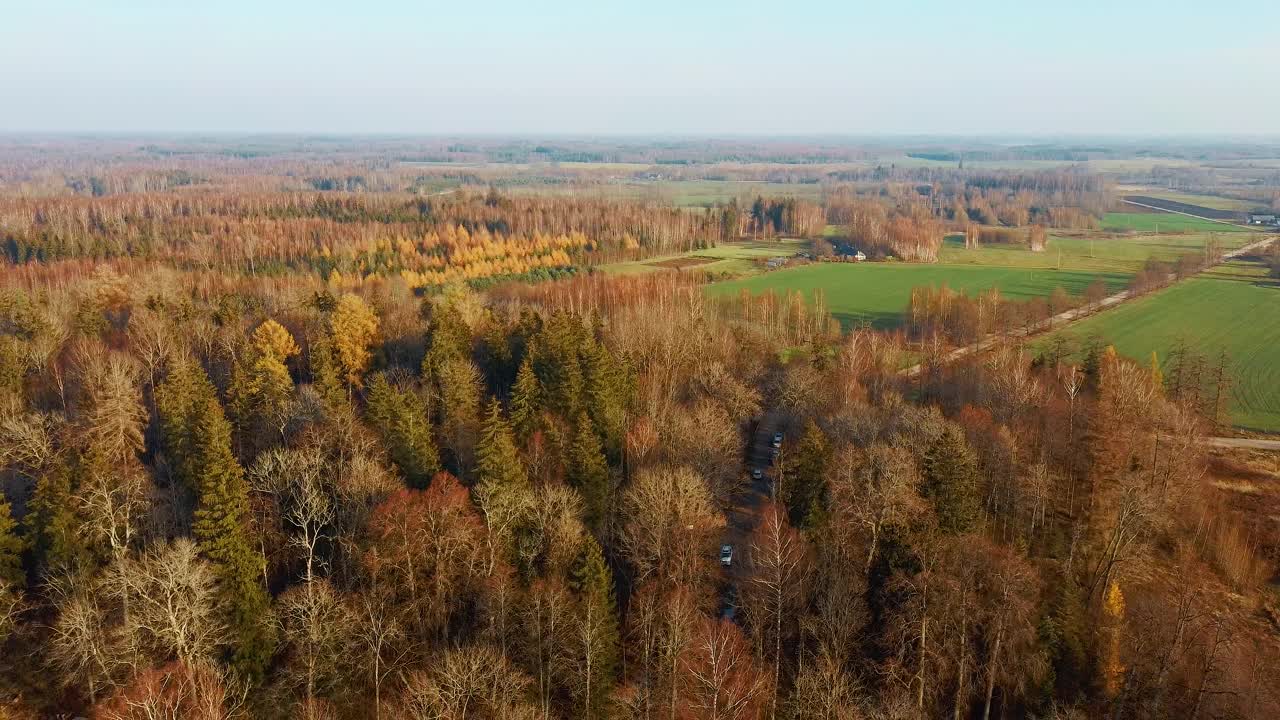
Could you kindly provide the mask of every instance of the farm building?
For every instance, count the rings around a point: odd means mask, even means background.
[[[1277,214],[1269,214],[1250,213],[1248,216],[1248,223],[1251,225],[1280,225]]]

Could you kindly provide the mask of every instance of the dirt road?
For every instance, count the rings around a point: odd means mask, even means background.
[[[1205,444],[1211,447],[1252,449],[1280,451],[1280,439],[1265,439],[1222,437],[1210,437],[1204,439]]]
[[[734,497],[733,504],[726,512],[727,523],[720,543],[733,546],[732,564],[727,568],[721,568],[724,572],[725,590],[722,596],[722,616],[732,619],[736,610],[739,586],[744,577],[747,548],[751,533],[759,523],[761,510],[770,497],[772,477],[772,437],[781,427],[781,418],[775,413],[766,413],[756,424],[751,441],[746,449],[743,471],[747,479],[740,491]],[[758,480],[752,479],[751,474],[756,468],[764,471],[763,477]]]

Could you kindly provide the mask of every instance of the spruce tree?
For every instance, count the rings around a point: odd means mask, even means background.
[[[540,419],[542,403],[542,392],[530,358],[527,354],[518,371],[510,400],[510,420],[515,437],[522,444],[526,443],[538,428]]]
[[[398,388],[391,384],[383,374],[379,373],[370,382],[367,397],[367,418],[381,436],[394,464],[399,468],[410,486],[424,490],[441,467],[438,450],[431,432],[429,408],[425,398],[412,388]]]
[[[78,513],[73,491],[73,474],[66,461],[59,457],[38,479],[28,507],[28,514],[25,521],[32,530],[34,559],[37,568],[45,570],[74,567],[90,561],[90,552],[82,532],[86,520]]]
[[[827,438],[814,422],[810,421],[797,447],[783,487],[783,499],[787,507],[790,521],[795,527],[810,527],[810,521],[824,510],[826,489],[825,478],[831,453]]]
[[[155,395],[163,446],[171,472],[185,490],[192,493],[197,491],[195,476],[197,469],[194,447],[193,419],[207,401],[216,397],[214,389],[201,367],[189,356],[174,361],[164,380],[157,389]]]
[[[23,587],[25,583],[25,575],[23,571],[21,557],[25,544],[17,534],[16,523],[13,519],[10,505],[1,493],[0,496],[0,584],[6,583],[14,587]]]
[[[588,335],[582,351],[585,368],[585,388],[587,409],[598,432],[603,439],[605,451],[615,461],[620,460],[626,427],[627,380],[625,371],[604,345]]]
[[[925,454],[924,464],[925,492],[933,501],[940,526],[945,530],[956,533],[967,532],[976,526],[981,511],[978,487],[978,473],[976,459],[961,431],[953,426],[948,426]]]
[[[269,601],[261,582],[263,559],[251,541],[247,526],[249,510],[248,489],[242,470],[231,452],[230,427],[216,398],[210,397],[198,409],[190,430],[197,497],[193,533],[202,554],[213,565],[218,582],[219,606],[224,610],[231,639],[231,664],[239,675],[255,683],[262,680],[273,651],[273,643],[268,616]]]
[[[574,632],[575,663],[580,673],[579,680],[572,689],[580,711],[577,716],[585,718],[600,718],[608,716],[619,658],[619,633],[614,594],[612,574],[603,557],[602,550],[594,538],[588,537],[581,555],[572,573],[571,586],[578,596],[578,626]]]
[[[491,489],[516,487],[527,483],[527,476],[513,440],[511,428],[502,414],[500,403],[494,398],[490,403],[480,440],[477,446],[477,465],[476,470],[477,484],[485,485]]]
[[[310,344],[309,362],[313,388],[328,409],[338,409],[348,404],[348,394],[342,380],[342,370],[335,355],[332,342],[326,333],[312,340]]]
[[[582,326],[577,319],[560,310],[548,320],[538,338],[534,367],[544,392],[547,407],[566,419],[576,418],[582,406],[584,380],[580,354]]]
[[[583,496],[587,525],[594,531],[599,531],[605,518],[609,485],[609,469],[598,438],[588,415],[585,411],[579,414],[568,464],[568,481]]]

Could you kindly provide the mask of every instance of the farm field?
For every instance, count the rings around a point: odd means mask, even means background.
[[[503,189],[507,192],[522,194],[553,195],[581,195],[585,197],[597,197],[638,200],[651,200],[691,208],[704,208],[726,203],[735,198],[742,202],[749,202],[758,196],[775,197],[793,197],[817,201],[821,199],[823,186],[816,183],[777,183],[762,181],[704,180],[620,180],[615,182],[599,184],[546,184],[514,185]]]
[[[1172,261],[1182,254],[1203,249],[1210,238],[1210,233],[1190,233],[1186,234],[1149,234],[1119,237],[1051,236],[1048,248],[1042,252],[1032,252],[1016,246],[987,245],[974,249],[965,249],[962,238],[955,236],[947,238],[940,253],[940,262],[948,264],[985,265],[1039,268],[1055,268],[1130,273],[1138,272],[1149,258]],[[1221,233],[1216,236],[1226,250],[1244,245],[1254,238],[1240,233]]]
[[[929,265],[898,263],[816,264],[761,274],[750,258],[783,254],[776,243],[732,244],[690,254],[704,258],[723,258],[696,265],[702,270],[753,275],[712,284],[707,291],[712,294],[735,294],[746,288],[750,293],[800,291],[811,301],[816,291],[823,290],[828,307],[845,327],[865,322],[880,328],[897,327],[914,286],[944,284],[970,293],[997,286],[1008,296],[1019,299],[1048,295],[1057,286],[1077,295],[1096,277],[1103,279],[1111,290],[1120,290],[1150,257],[1171,261],[1181,254],[1199,251],[1211,237],[1208,233],[1147,234],[1118,237],[1053,237],[1046,252],[1035,253],[1022,248],[990,245],[967,250],[959,237],[948,238],[940,254],[940,263]],[[650,272],[664,267],[672,258],[658,258],[603,267],[608,272]],[[1227,250],[1238,247],[1253,239],[1252,234],[1218,234],[1218,238]],[[802,241],[791,241],[785,255],[804,246]]]
[[[1180,192],[1169,190],[1159,190],[1135,189],[1132,193],[1140,195],[1206,207],[1219,210],[1236,211],[1246,211],[1252,208],[1255,204],[1241,199],[1210,195]]]
[[[846,328],[863,323],[882,329],[891,329],[900,325],[914,287],[945,284],[954,289],[974,293],[993,287],[999,287],[1002,293],[1015,300],[1048,295],[1058,286],[1077,296],[1096,278],[1102,278],[1111,290],[1121,290],[1128,278],[1128,274],[1090,271],[936,264],[876,263],[819,263],[709,285],[705,291],[712,296],[733,296],[745,290],[754,295],[772,291],[778,294],[799,291],[811,302],[818,291],[824,292],[826,305],[834,317]]]
[[[1122,231],[1129,230],[1148,232],[1168,231],[1173,232],[1249,232],[1248,228],[1241,226],[1207,220],[1180,214],[1157,212],[1143,213],[1113,212],[1105,215],[1101,224],[1104,230]]]
[[[1062,332],[1079,343],[1094,333],[1115,346],[1120,354],[1145,362],[1154,350],[1163,363],[1180,338],[1211,358],[1225,348],[1230,356],[1234,372],[1232,422],[1243,428],[1264,431],[1280,431],[1280,282],[1267,278],[1265,266],[1236,260],[1164,290],[1078,322]],[[1046,339],[1037,344],[1042,346],[1051,340]]]

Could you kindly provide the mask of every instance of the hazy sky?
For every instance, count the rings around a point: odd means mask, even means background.
[[[0,0],[0,131],[285,131],[456,133],[545,133],[854,134],[877,133],[1280,133],[1280,0],[1014,0],[910,1],[714,0],[451,0],[447,2],[371,0]]]

